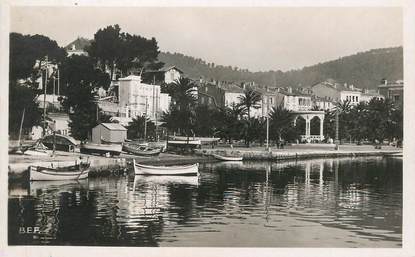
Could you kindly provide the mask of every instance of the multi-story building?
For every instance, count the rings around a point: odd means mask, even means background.
[[[403,92],[404,88],[404,84],[403,80],[399,80],[395,82],[391,83],[384,79],[383,84],[382,84],[378,86],[379,92],[382,95],[386,98],[391,100],[399,106],[403,106],[403,99],[404,97]]]
[[[278,94],[283,96],[281,104],[282,103],[285,109],[292,111],[304,111],[311,110],[312,106],[311,95],[306,94],[299,92],[293,92],[292,88],[288,87],[287,90],[280,90],[279,89]]]
[[[361,95],[361,101],[364,102],[368,102],[372,99],[374,98],[380,100],[378,99],[382,99],[386,98],[377,91],[379,90],[371,90],[365,89]]]
[[[222,83],[216,82],[218,83],[200,83],[198,91],[198,102],[203,105],[206,105],[213,108],[214,107],[218,108],[228,106],[226,107],[231,107],[232,105],[239,104],[240,99],[243,95],[243,89],[236,85],[222,82]]]
[[[160,92],[160,86],[147,84],[141,82],[141,76],[131,75],[124,78],[120,78],[116,83],[112,83],[113,88],[117,91],[117,95],[112,98],[107,100],[99,101],[99,106],[104,113],[119,117],[133,118],[133,117],[145,115],[151,120],[159,120],[163,111],[167,111],[169,107],[171,99],[168,95]]]
[[[354,85],[348,85],[346,84],[342,85],[332,80],[326,80],[328,81],[321,82],[312,86],[311,88],[315,96],[326,99],[330,101],[337,102],[349,101],[351,105],[355,105],[359,103],[361,99],[362,90],[354,87]]]

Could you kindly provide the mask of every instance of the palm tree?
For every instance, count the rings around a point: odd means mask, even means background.
[[[167,123],[166,126],[167,128],[176,129],[184,131],[187,135],[191,132],[195,124],[195,120],[196,112],[195,114],[196,99],[194,93],[196,90],[196,85],[188,78],[183,77],[171,83],[168,87],[168,92],[172,99],[172,103],[168,112],[163,115],[163,120]]]
[[[281,105],[280,105],[276,107],[272,107],[270,114],[269,114],[271,133],[275,139],[276,140],[281,140],[282,136],[287,133],[290,128],[293,128],[292,124],[294,119],[294,114],[290,111],[286,109]]]
[[[250,88],[249,88],[244,91],[244,95],[238,97],[240,101],[240,103],[239,105],[243,107],[246,111],[248,120],[250,120],[250,114],[251,108],[258,109],[261,107],[259,103],[262,99],[261,95],[252,89]]]

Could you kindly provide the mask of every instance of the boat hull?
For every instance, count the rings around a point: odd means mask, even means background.
[[[141,156],[156,156],[160,154],[161,153],[161,149],[149,149],[141,150],[137,147],[132,146],[128,145],[124,145],[123,148],[123,150],[129,153],[130,153]]]
[[[152,166],[137,164],[133,159],[134,171],[135,175],[162,175],[177,176],[177,175],[181,176],[186,175],[192,176],[198,175],[198,164],[189,165],[185,166]]]
[[[115,145],[97,144],[82,144],[80,148],[80,152],[86,154],[99,154],[101,155],[109,153],[111,155],[120,155],[122,150],[122,145]]]
[[[83,170],[69,171],[65,171],[53,169],[44,168],[42,167],[30,166],[29,171],[30,181],[48,181],[69,180],[77,180],[84,179],[88,178],[89,170],[90,169]]]
[[[221,156],[216,154],[212,154],[212,156],[219,160],[224,161],[242,161],[243,159],[243,157],[237,157]]]

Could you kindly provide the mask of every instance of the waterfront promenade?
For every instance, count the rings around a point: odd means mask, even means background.
[[[136,161],[144,164],[165,165],[185,164],[190,163],[215,161],[211,156],[212,153],[227,155],[238,155],[243,156],[245,160],[269,160],[273,161],[294,159],[343,157],[384,155],[385,154],[402,152],[402,148],[398,148],[390,146],[384,146],[380,149],[376,149],[371,145],[364,145],[360,146],[354,145],[340,145],[340,150],[335,150],[333,145],[323,144],[302,144],[287,146],[281,150],[271,146],[269,153],[264,147],[233,147],[235,148],[226,147],[204,148],[196,150],[195,154],[191,155],[182,155],[167,153],[162,153],[156,157],[142,157],[123,153],[119,156],[110,158],[99,156],[81,154],[78,152],[72,153],[57,151],[55,156],[37,156],[15,155],[9,155],[9,178],[16,178],[22,177],[30,165],[55,166],[63,166],[72,164],[81,157],[85,160],[88,158],[91,163],[91,172],[97,174],[108,173],[108,170],[117,171],[126,171],[129,166],[129,161],[134,158]]]

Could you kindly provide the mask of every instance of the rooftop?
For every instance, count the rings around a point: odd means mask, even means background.
[[[127,129],[125,127],[118,123],[102,123],[98,125],[97,126],[101,125],[109,129],[110,130],[119,130],[126,131]]]
[[[77,39],[70,43],[66,46],[63,48],[68,51],[69,50],[84,50],[89,46],[91,45],[91,41],[85,38],[79,37]]]

